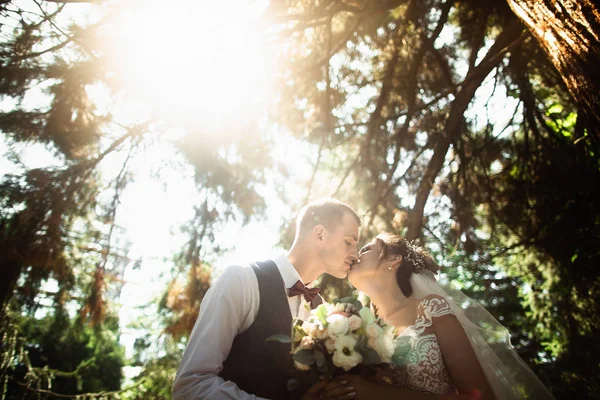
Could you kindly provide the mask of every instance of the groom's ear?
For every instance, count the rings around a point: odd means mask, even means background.
[[[319,245],[323,242],[325,230],[323,226],[324,225],[318,225],[314,227],[313,231],[313,235],[316,241],[317,245]]]

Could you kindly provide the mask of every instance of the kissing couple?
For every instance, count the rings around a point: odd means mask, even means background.
[[[428,253],[399,236],[382,233],[358,250],[360,218],[350,206],[338,200],[326,198],[305,205],[297,215],[295,238],[289,251],[273,259],[245,265],[227,267],[206,293],[202,301],[199,314],[177,372],[172,392],[174,400],[211,399],[400,399],[552,399],[551,394],[519,357],[510,344],[510,334],[481,306],[458,291],[437,282],[438,266]],[[277,334],[289,335],[294,317],[306,321],[311,311],[325,301],[311,284],[324,273],[342,279],[347,278],[353,286],[367,295],[386,324],[395,327],[404,346],[410,344],[405,364],[393,370],[392,378],[382,383],[356,374],[347,373],[290,391],[287,384],[294,373],[294,363],[289,345],[266,339]]]

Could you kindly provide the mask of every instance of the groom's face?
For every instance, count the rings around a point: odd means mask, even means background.
[[[321,260],[324,266],[326,273],[341,279],[345,278],[350,268],[357,258],[358,248],[357,250],[359,235],[359,227],[357,222],[351,214],[345,213],[340,224],[339,224],[331,231],[326,232],[320,252]]]

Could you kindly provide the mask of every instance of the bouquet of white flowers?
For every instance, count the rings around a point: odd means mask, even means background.
[[[323,375],[330,378],[337,372],[348,371],[357,366],[364,366],[386,364],[392,364],[392,360],[395,350],[394,340],[396,336],[394,327],[387,325],[380,319],[376,318],[372,311],[356,300],[347,298],[340,301],[336,301],[332,304],[322,304],[312,311],[310,317],[304,321],[295,318],[293,325],[291,338],[272,337],[267,340],[278,340],[291,342],[291,351],[293,355],[295,368],[301,371],[308,371],[312,368],[316,369]]]

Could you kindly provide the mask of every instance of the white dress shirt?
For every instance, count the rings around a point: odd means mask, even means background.
[[[218,376],[223,367],[223,363],[229,354],[234,338],[252,325],[258,313],[260,301],[258,282],[253,269],[249,266],[228,266],[212,285],[202,301],[199,314],[177,372],[172,393],[174,400],[219,399],[262,399],[239,388],[234,382],[225,380]],[[286,254],[281,254],[273,260],[276,264],[284,283],[282,290],[288,289],[301,279],[298,273],[288,259]],[[291,315],[303,319],[308,317],[310,308],[302,296],[288,297]]]

